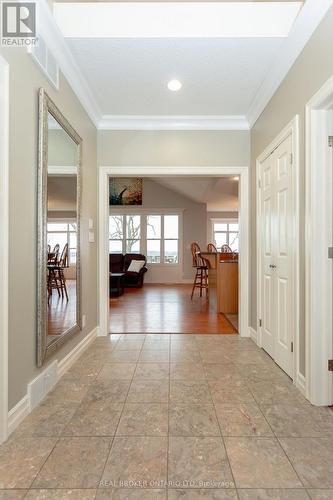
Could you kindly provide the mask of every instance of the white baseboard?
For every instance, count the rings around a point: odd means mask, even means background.
[[[7,431],[8,437],[30,412],[30,403],[29,398],[27,393],[8,413],[8,418],[7,423],[8,427]]]
[[[304,376],[299,371],[297,375],[296,386],[300,391],[303,395],[305,398],[306,396],[306,380]]]
[[[99,327],[96,327],[87,335],[73,348],[71,352],[66,355],[58,364],[57,369],[57,381],[63,376],[78,359],[94,340],[98,334]],[[32,410],[28,389],[29,383],[27,386],[27,392],[23,398],[8,412],[7,432],[8,436],[10,435],[23,420]],[[43,371],[38,375],[43,377]],[[47,393],[42,396],[45,397]],[[45,371],[49,368],[47,367]]]
[[[249,327],[249,331],[250,337],[257,345],[258,343],[258,335],[256,330],[255,330],[251,327]]]
[[[94,340],[98,335],[98,327],[95,327],[89,334],[84,337],[82,341],[75,346],[58,364],[58,379],[62,377],[71,367]]]

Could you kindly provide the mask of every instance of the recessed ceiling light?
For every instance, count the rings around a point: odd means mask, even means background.
[[[287,37],[294,22],[304,2],[299,1],[225,1],[221,2],[211,1],[186,2],[182,1],[172,2],[165,1],[157,2],[145,1],[135,2],[131,1],[125,2],[68,2],[60,3],[56,0],[53,5],[55,18],[62,32],[65,37],[119,38],[214,38],[261,37]]]
[[[175,79],[171,80],[170,80],[167,85],[168,89],[171,91],[177,92],[178,91],[182,88],[182,84],[179,80]]]
[[[232,176],[232,180],[237,181],[239,180],[239,177],[238,176],[234,176],[233,178]]]

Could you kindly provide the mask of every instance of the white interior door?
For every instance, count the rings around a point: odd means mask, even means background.
[[[261,255],[262,269],[261,276],[262,346],[288,375],[292,376],[293,368],[293,350],[292,346],[293,332],[293,305],[292,272],[293,252],[296,246],[293,236],[293,201],[292,170],[292,140],[290,134],[261,165],[261,219],[262,223],[261,240]]]
[[[274,154],[275,158],[275,196],[276,200],[275,221],[275,252],[274,265],[277,267],[273,269],[275,275],[276,299],[275,307],[277,308],[276,323],[275,360],[288,375],[292,376],[293,368],[293,348],[292,344],[293,336],[293,319],[292,268],[292,256],[296,243],[293,239],[293,204],[292,167],[292,140],[290,135],[277,149]]]
[[[274,206],[274,156],[270,155],[261,165],[261,222],[261,253],[262,271],[261,275],[262,279],[261,288],[262,320],[262,347],[274,358],[274,345],[276,317],[274,308],[275,300],[274,274],[272,266],[274,259]]]

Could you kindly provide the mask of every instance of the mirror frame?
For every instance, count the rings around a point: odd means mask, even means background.
[[[81,261],[80,250],[81,242],[80,238],[81,200],[81,173],[82,151],[82,140],[42,87],[39,91],[39,129],[38,152],[38,231],[37,294],[37,363],[38,367],[42,366],[45,360],[49,357],[75,334],[82,330],[81,323]],[[77,292],[76,317],[76,323],[48,345],[47,344],[47,329],[48,319],[47,309],[48,305],[47,290],[47,210],[48,150],[48,113],[50,113],[75,143],[77,146],[78,160],[77,175],[77,246],[76,269],[76,288]]]

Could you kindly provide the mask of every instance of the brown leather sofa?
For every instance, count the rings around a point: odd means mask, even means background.
[[[123,283],[124,287],[131,287],[142,288],[144,280],[144,275],[147,271],[146,262],[146,257],[141,254],[132,253],[123,255],[118,253],[109,253],[109,268],[111,273],[125,273]],[[139,272],[133,272],[127,271],[132,261],[133,260],[137,260],[144,261],[144,265]]]

